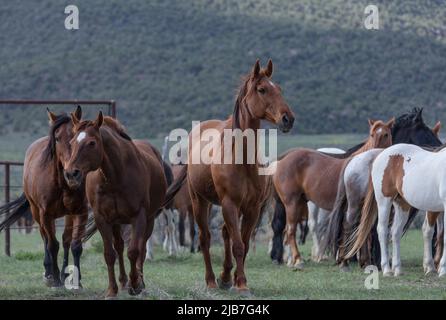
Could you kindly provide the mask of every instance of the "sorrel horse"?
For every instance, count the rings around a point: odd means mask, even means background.
[[[88,216],[87,201],[83,185],[71,186],[64,181],[63,165],[68,161],[70,154],[70,141],[73,137],[71,120],[67,114],[56,115],[48,110],[50,126],[49,136],[41,138],[33,143],[27,150],[24,163],[23,180],[24,194],[14,202],[0,208],[0,214],[15,208],[11,216],[0,227],[0,231],[5,225],[9,225],[25,214],[30,207],[34,220],[38,223],[40,232],[45,245],[44,265],[45,269],[44,280],[48,286],[55,287],[62,285],[66,277],[65,270],[67,266],[70,246],[79,277],[81,280],[80,265],[80,259],[82,252],[82,244],[81,239],[84,233]],[[65,227],[62,238],[63,242],[64,256],[61,276],[57,261],[59,246],[56,236],[55,219],[65,216]],[[82,111],[79,105],[74,113],[78,119],[82,117]],[[73,288],[81,287],[80,283],[73,283]]]
[[[345,167],[342,173],[339,182],[336,201],[327,226],[326,236],[322,242],[321,247],[324,252],[327,248],[332,255],[337,255],[337,262],[343,271],[348,271],[348,263],[345,258],[344,244],[358,219],[367,191],[371,167],[373,162],[382,149],[373,149],[353,157]],[[402,143],[408,143],[423,146],[429,146],[436,147],[441,145],[441,141],[437,138],[441,127],[440,121],[431,129],[424,123],[422,116],[422,109],[414,109],[410,112],[402,115],[397,118],[395,124],[392,129],[392,136],[393,144]],[[364,250],[365,256],[360,258],[360,262],[362,266],[372,262],[368,260],[372,256]],[[413,219],[418,210],[412,208],[410,215]],[[410,218],[405,227],[405,230],[409,227],[411,220]],[[374,256],[376,264],[378,263],[379,257]]]
[[[314,150],[306,149],[295,149],[286,154],[282,159],[278,161],[276,171],[273,177],[273,181],[276,192],[285,209],[287,225],[287,241],[291,248],[292,257],[288,263],[289,266],[299,269],[303,268],[303,260],[298,249],[296,241],[296,231],[297,223],[302,220],[302,217],[308,216],[307,202],[310,201],[320,208],[331,211],[333,207],[336,197],[338,180],[343,167],[347,160],[333,157]],[[387,122],[369,120],[370,131],[368,140],[356,151],[351,156],[358,154],[370,149],[378,147],[386,147],[391,145],[391,128],[395,120],[392,119]]]
[[[109,117],[104,117],[100,111],[95,121],[80,121],[76,114],[70,114],[74,129],[74,136],[70,143],[72,151],[71,158],[64,165],[64,175],[68,185],[78,187],[86,182],[86,192],[88,200],[93,210],[96,225],[102,237],[104,246],[104,256],[108,269],[109,283],[106,298],[115,298],[118,291],[114,269],[115,257],[115,248],[118,254],[120,270],[119,282],[124,289],[127,281],[123,260],[123,250],[124,245],[121,234],[121,224],[130,224],[132,229],[130,242],[127,253],[130,261],[129,285],[128,292],[132,295],[138,294],[144,289],[143,272],[143,267],[146,251],[146,243],[153,230],[154,220],[164,198],[167,185],[160,154],[147,142],[139,140],[133,140],[126,134],[125,130],[119,122]]]
[[[433,227],[437,215],[446,209],[446,196],[444,183],[446,179],[446,170],[444,166],[446,159],[446,149],[442,146],[437,152],[431,152],[417,146],[409,144],[397,144],[383,151],[378,155],[373,163],[371,171],[371,183],[369,187],[361,214],[361,220],[359,226],[352,234],[352,239],[357,238],[345,258],[352,256],[364,242],[378,215],[378,224],[377,228],[381,252],[381,266],[384,276],[399,276],[402,272],[400,253],[400,244],[403,228],[408,218],[409,211],[411,207],[437,214],[430,214],[432,220],[423,225],[424,253],[423,266],[426,273],[436,273],[432,253],[432,245]],[[388,254],[388,229],[390,212],[393,205],[394,211],[391,234],[393,247],[392,268],[390,268]],[[444,245],[443,254],[439,267],[439,276],[446,276],[446,258]]]
[[[209,207],[213,204],[221,205],[224,221],[222,232],[224,243],[224,257],[223,270],[219,278],[219,287],[227,289],[233,286],[235,291],[241,294],[249,294],[244,266],[249,247],[250,238],[259,218],[260,210],[269,191],[268,177],[259,174],[257,133],[260,128],[260,121],[263,119],[278,125],[283,132],[287,132],[292,128],[294,121],[294,115],[282,96],[280,87],[272,81],[273,65],[270,59],[266,68],[262,70],[257,59],[251,72],[244,79],[237,96],[233,113],[231,117],[225,121],[211,120],[204,122],[193,128],[189,136],[189,150],[188,165],[183,168],[180,176],[169,189],[167,199],[173,196],[179,189],[183,182],[187,180],[193,207],[194,216],[199,229],[200,248],[203,254],[206,270],[205,277],[207,288],[216,288],[217,285],[211,262],[210,249],[210,234],[208,224]],[[233,153],[231,163],[225,165],[220,157],[225,153],[225,147],[223,142],[221,148],[207,153],[212,160],[209,165],[203,162],[194,163],[193,158],[201,155],[206,145],[198,144],[191,144],[195,136],[201,137],[207,131],[218,132],[220,141],[224,141],[225,131],[233,132],[255,132],[255,141],[253,145],[249,145],[247,139],[243,139],[241,144],[237,146],[232,137],[230,145],[233,151],[237,147],[243,147],[243,163],[237,164]],[[237,262],[233,282],[231,278],[232,262],[232,254]],[[246,159],[250,157],[254,158],[255,162],[250,165]],[[246,150],[254,148],[254,154],[247,154]]]

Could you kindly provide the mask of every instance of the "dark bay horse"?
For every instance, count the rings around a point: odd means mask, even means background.
[[[118,254],[120,270],[119,280],[122,288],[126,288],[127,278],[124,267],[123,254],[124,244],[121,234],[121,224],[131,224],[131,237],[127,253],[130,262],[129,285],[128,292],[132,295],[139,294],[145,287],[143,279],[143,267],[146,251],[146,243],[153,230],[154,220],[164,199],[167,186],[161,156],[158,151],[147,142],[140,140],[133,140],[128,136],[120,123],[112,118],[103,116],[101,111],[95,121],[80,121],[76,114],[71,115],[75,135],[71,141],[72,156],[64,165],[65,178],[69,186],[78,187],[85,183],[88,200],[93,210],[96,225],[102,237],[104,246],[104,256],[108,269],[109,283],[106,298],[115,298],[118,291],[115,275],[114,266],[116,258],[115,248]]]
[[[0,209],[0,214],[10,210],[15,207],[11,216],[0,227],[0,231],[6,224],[11,224],[23,215],[30,207],[34,220],[38,223],[40,232],[45,245],[44,265],[45,269],[44,279],[47,285],[53,287],[60,286],[66,277],[65,270],[67,266],[70,246],[74,260],[74,264],[79,272],[79,281],[81,277],[80,270],[80,259],[82,252],[82,244],[81,239],[84,233],[88,216],[87,201],[83,184],[73,188],[64,181],[63,166],[70,158],[70,141],[73,136],[71,118],[66,114],[56,115],[48,110],[50,129],[49,135],[34,142],[27,150],[24,163],[23,182],[24,194],[18,199]],[[62,237],[63,241],[64,256],[61,276],[57,261],[59,246],[56,236],[55,219],[65,216],[65,229]],[[82,109],[78,106],[74,114],[80,119],[82,115]]]
[[[265,69],[261,69],[258,59],[251,72],[244,78],[237,97],[232,117],[224,121],[212,120],[202,122],[200,126],[194,127],[189,137],[189,150],[188,165],[183,168],[180,176],[169,189],[167,199],[173,196],[186,179],[192,201],[194,216],[200,230],[199,238],[205,264],[205,279],[208,288],[216,288],[217,285],[211,262],[210,249],[210,234],[208,224],[209,207],[213,204],[222,206],[224,225],[222,229],[222,234],[224,241],[224,257],[223,270],[219,278],[219,287],[227,289],[233,287],[235,291],[241,294],[249,294],[244,268],[246,256],[248,252],[251,234],[257,223],[262,205],[267,197],[270,178],[259,174],[257,136],[254,145],[254,155],[245,153],[249,147],[247,139],[243,139],[242,147],[244,151],[242,163],[238,164],[234,161],[234,153],[230,164],[222,164],[221,157],[224,153],[224,146],[207,154],[212,160],[209,165],[203,162],[193,163],[192,159],[201,153],[204,148],[200,143],[193,145],[192,140],[197,136],[202,137],[203,132],[209,129],[218,132],[220,141],[224,140],[224,130],[248,132],[252,130],[257,134],[262,119],[278,125],[283,132],[287,132],[292,128],[294,121],[294,115],[282,96],[280,87],[272,81],[273,65],[270,59]],[[237,264],[232,282],[231,275],[233,264],[233,255]],[[251,164],[245,159],[253,155],[256,161]],[[236,146],[233,138],[230,145],[233,151]]]
[[[303,263],[295,240],[297,223],[308,216],[308,211],[307,202],[310,201],[320,208],[331,211],[335,202],[337,191],[337,187],[340,173],[347,160],[346,158],[336,158],[314,150],[306,149],[293,149],[277,162],[277,169],[273,177],[274,186],[279,199],[278,204],[283,204],[286,213],[287,229],[287,241],[290,246],[292,255],[289,265],[295,268],[303,268]],[[349,156],[353,156],[373,148],[391,146],[391,128],[396,120],[392,119],[387,122],[369,120],[370,131],[368,140],[357,150]]]
[[[322,243],[322,250],[329,249],[330,254],[337,257],[336,260],[342,270],[346,270],[347,262],[345,258],[345,251],[343,245],[350,236],[350,231],[354,229],[354,224],[358,223],[359,215],[366,196],[369,180],[369,176],[372,163],[376,157],[382,150],[375,149],[355,157],[346,165],[342,173],[339,182],[336,201],[327,227],[326,237]],[[431,130],[424,122],[422,116],[422,109],[415,108],[410,112],[402,115],[397,118],[395,124],[392,129],[392,140],[393,144],[406,143],[422,146],[438,147],[442,144],[438,137],[441,125],[439,121]],[[373,264],[379,264],[379,252],[376,252],[377,255],[372,255],[370,251],[380,251],[376,248],[367,248],[369,252],[364,252],[366,257],[360,257],[361,266],[371,263],[370,258],[374,258]],[[410,210],[409,220],[405,226],[405,230],[409,227],[412,220],[416,215],[417,211],[415,208]],[[438,261],[441,256],[443,239],[442,240],[437,243],[442,244],[437,252],[436,260]],[[365,243],[369,247],[373,244],[372,243]]]
[[[195,221],[193,215],[192,201],[191,200],[187,184],[184,184],[175,196],[173,202],[173,207],[178,210],[179,214],[179,241],[181,246],[185,246],[185,224],[187,218],[189,223],[190,247],[190,252],[193,253],[195,252]],[[184,165],[173,165],[172,170],[175,180],[180,176],[181,171]]]

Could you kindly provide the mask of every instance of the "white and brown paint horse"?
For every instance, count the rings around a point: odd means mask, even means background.
[[[373,163],[371,173],[371,184],[367,193],[362,213],[360,225],[353,235],[357,234],[356,240],[348,253],[347,258],[355,254],[365,241],[378,215],[378,234],[381,251],[381,265],[384,276],[394,275],[399,276],[402,272],[400,253],[400,244],[403,228],[407,220],[410,207],[430,212],[429,217],[423,227],[424,249],[423,267],[426,273],[432,273],[436,272],[432,255],[432,238],[434,231],[434,224],[438,213],[444,211],[446,206],[446,149],[442,148],[436,152],[430,152],[420,147],[408,144],[397,144],[383,151],[378,155]],[[388,234],[390,213],[392,204],[395,210],[392,226],[391,235],[393,246],[392,266],[390,268],[388,250]],[[446,258],[443,246],[443,255],[439,267],[439,275],[443,277],[446,273]]]
[[[362,206],[367,193],[371,167],[373,162],[383,149],[372,149],[361,154],[354,156],[346,166],[338,185],[338,192],[335,204],[326,231],[322,230],[325,236],[321,244],[321,250],[325,252],[328,248],[332,255],[337,255],[337,261],[342,271],[348,271],[348,263],[345,258],[345,253],[343,245],[348,237],[354,225],[359,219]],[[417,145],[437,147],[442,144],[438,137],[441,126],[440,121],[431,129],[424,122],[422,116],[422,109],[415,108],[411,112],[402,115],[398,117],[392,130],[393,143],[408,143]],[[364,248],[359,260],[362,266],[371,263],[371,248]],[[436,256],[436,263],[441,257],[442,246],[438,246],[439,249]],[[441,235],[442,223],[437,223],[439,230],[436,234]],[[410,214],[414,217],[418,210],[413,209]],[[374,257],[377,264],[380,257]],[[404,228],[408,227],[411,221],[409,221]]]

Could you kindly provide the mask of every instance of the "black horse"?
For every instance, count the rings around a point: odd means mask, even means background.
[[[424,122],[422,116],[423,108],[414,108],[412,111],[402,115],[397,118],[392,129],[392,138],[393,144],[404,143],[414,144],[419,146],[434,147],[442,146],[442,143],[432,130]],[[285,208],[277,196],[275,199],[275,209],[271,225],[273,230],[273,235],[272,248],[270,256],[274,263],[283,264],[283,241],[284,231],[286,224],[286,213]],[[411,218],[406,225],[407,227],[416,215],[417,210],[413,209],[410,216]],[[373,250],[375,258],[375,260],[379,260],[379,250]]]

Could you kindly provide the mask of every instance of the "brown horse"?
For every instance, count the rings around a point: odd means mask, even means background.
[[[104,118],[101,111],[95,121],[80,121],[75,114],[71,115],[74,131],[74,137],[71,141],[72,156],[64,167],[66,182],[73,187],[80,187],[86,180],[86,191],[89,202],[93,210],[96,225],[102,237],[104,246],[104,257],[108,268],[109,286],[105,297],[110,298],[116,297],[118,290],[114,271],[115,255],[115,248],[119,259],[121,288],[125,288],[127,281],[124,265],[123,256],[124,243],[121,234],[121,224],[130,224],[132,229],[130,242],[127,253],[130,261],[129,286],[129,294],[134,295],[139,294],[145,287],[143,279],[143,267],[146,251],[146,243],[153,230],[155,216],[165,196],[167,185],[160,154],[148,142],[139,140],[133,141],[126,133],[120,123],[109,117]]]
[[[193,128],[189,138],[189,150],[188,165],[184,167],[181,175],[169,190],[167,199],[175,193],[186,178],[192,201],[194,216],[199,228],[200,247],[202,251],[206,268],[205,279],[208,288],[216,288],[217,285],[211,262],[210,249],[210,234],[208,224],[209,207],[213,204],[221,205],[224,221],[222,232],[225,254],[222,272],[219,279],[220,288],[229,288],[233,285],[235,290],[241,294],[249,294],[244,268],[245,260],[249,247],[249,243],[252,232],[257,223],[261,207],[266,197],[268,178],[259,174],[257,134],[262,119],[277,124],[283,132],[287,132],[293,127],[294,115],[283,98],[280,87],[272,82],[273,65],[270,59],[266,69],[261,69],[258,59],[250,74],[244,78],[237,97],[232,117],[225,121],[211,120],[204,122]],[[243,148],[243,162],[239,164],[235,163],[234,153],[229,164],[222,164],[221,157],[224,153],[224,142],[219,149],[206,153],[211,159],[210,165],[203,162],[194,163],[193,158],[201,154],[205,147],[201,143],[193,144],[194,137],[202,137],[203,133],[209,130],[218,134],[215,140],[223,141],[228,132],[254,132],[255,136],[253,146],[248,145],[248,138],[236,145],[233,136],[230,141],[232,150],[239,146]],[[231,278],[232,262],[232,254],[235,258],[236,266],[233,283]],[[256,160],[250,164],[246,161],[248,157],[252,157]],[[246,152],[251,146],[254,150],[252,155]],[[241,229],[240,231],[240,220],[242,216]]]
[[[189,223],[190,247],[190,252],[193,253],[195,252],[195,221],[193,215],[192,201],[191,200],[187,184],[184,184],[175,196],[173,203],[173,207],[178,210],[179,214],[179,241],[181,246],[185,246],[185,222],[187,218]],[[174,179],[177,179],[180,175],[183,165],[173,165],[172,168]]]
[[[349,160],[345,158],[336,158],[314,150],[306,149],[293,149],[282,158],[277,164],[277,169],[273,177],[273,182],[278,196],[286,211],[287,231],[287,241],[290,246],[292,255],[289,265],[299,269],[303,267],[303,261],[297,246],[295,235],[297,224],[305,218],[308,214],[307,202],[311,201],[318,207],[326,210],[331,211],[336,199],[338,182],[340,174],[344,166]],[[380,120],[376,121],[369,120],[370,131],[368,140],[357,150],[350,157],[373,148],[383,148],[391,145],[391,128],[394,122],[394,118],[386,123]]]
[[[70,156],[70,141],[73,137],[71,120],[67,114],[56,115],[48,110],[48,115],[51,128],[49,135],[34,142],[27,150],[24,163],[23,180],[24,195],[14,202],[10,203],[8,208],[4,207],[0,208],[0,215],[6,210],[10,211],[11,207],[16,206],[17,210],[1,225],[9,224],[24,215],[30,207],[34,219],[38,224],[41,235],[45,244],[44,248],[45,252],[44,263],[45,270],[44,279],[48,287],[60,286],[66,277],[65,270],[67,268],[70,245],[74,260],[74,264],[79,272],[79,281],[81,277],[80,270],[80,257],[82,253],[82,244],[81,239],[84,233],[88,216],[87,202],[84,187],[80,185],[73,188],[66,183],[63,177],[63,166],[68,160]],[[65,216],[65,229],[62,236],[64,253],[63,265],[61,276],[57,261],[59,246],[56,236],[55,219]],[[76,118],[81,118],[82,111],[79,105],[75,112]],[[73,289],[81,285],[73,283]]]

